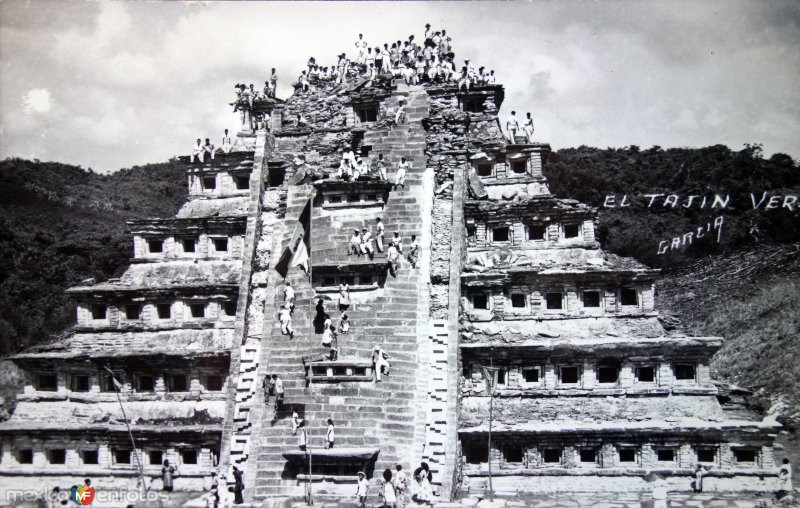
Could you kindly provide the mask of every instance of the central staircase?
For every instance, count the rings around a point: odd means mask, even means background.
[[[322,297],[325,311],[337,324],[341,316],[336,293],[316,296],[306,275],[298,268],[291,268],[287,279],[295,289],[297,298],[293,317],[294,339],[282,334],[276,316],[283,299],[282,282],[278,276],[267,289],[257,382],[259,386],[266,375],[279,374],[285,386],[284,409],[276,411],[260,389],[255,393],[250,414],[252,424],[251,453],[246,466],[246,496],[250,501],[303,496],[308,470],[304,463],[292,463],[283,454],[298,455],[298,438],[291,433],[291,415],[296,411],[306,422],[313,459],[324,444],[327,418],[335,421],[336,441],[334,451],[355,456],[378,449],[377,457],[368,463],[345,460],[338,466],[313,467],[314,497],[353,497],[356,471],[365,465],[367,476],[376,482],[383,470],[401,463],[410,475],[423,455],[427,409],[430,343],[428,324],[428,280],[426,267],[412,269],[406,258],[412,233],[424,240],[426,200],[432,199],[432,178],[426,178],[425,132],[421,122],[429,113],[429,97],[422,88],[399,85],[386,105],[394,106],[400,98],[407,100],[407,123],[365,133],[363,144],[372,146],[372,154],[384,153],[391,182],[402,155],[411,163],[404,188],[390,191],[384,210],[327,212],[316,206],[312,212],[311,265],[335,264],[347,266],[346,242],[338,248],[313,249],[332,238],[348,238],[352,229],[362,224],[374,227],[374,217],[382,217],[386,230],[386,246],[396,230],[403,237],[403,257],[396,277],[387,276],[383,287],[351,293],[352,304],[347,311],[352,328],[350,334],[339,336],[339,362],[366,364],[376,345],[390,356],[391,372],[380,381],[342,381],[308,384],[301,357],[327,353],[315,328],[316,305]],[[315,189],[309,185],[289,187],[283,245],[287,245],[294,225]],[[375,262],[385,262],[385,254],[376,254]]]

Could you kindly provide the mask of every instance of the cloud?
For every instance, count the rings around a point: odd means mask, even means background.
[[[50,111],[52,103],[51,94],[47,89],[41,88],[28,90],[22,97],[25,113],[46,113]]]

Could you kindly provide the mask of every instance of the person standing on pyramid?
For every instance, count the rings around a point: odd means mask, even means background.
[[[346,311],[350,306],[351,302],[349,290],[349,284],[340,284],[339,289],[339,308],[340,312]]]
[[[292,314],[295,306],[295,292],[290,283],[291,282],[286,281],[284,289],[284,303],[289,307],[290,314]]]
[[[281,326],[281,331],[283,335],[289,335],[290,338],[293,339],[293,335],[292,318],[289,308],[288,304],[282,304],[279,310],[278,315],[278,319]]]
[[[400,253],[393,241],[389,246],[387,253],[387,260],[389,271],[392,276],[396,278],[399,264]]]
[[[363,34],[359,34],[358,39],[355,43],[357,54],[357,64],[365,64],[366,58],[366,49],[368,45],[366,41],[363,38]]]
[[[369,486],[369,482],[367,481],[363,472],[357,472],[358,479],[356,496],[359,508],[366,508],[366,502]]]
[[[376,218],[376,232],[375,236],[377,249],[379,252],[383,252],[384,248],[384,244],[385,228],[381,218]]]
[[[334,424],[331,418],[328,418],[327,423],[326,438],[325,449],[329,449],[334,447],[335,435]]]
[[[398,166],[397,172],[395,178],[395,190],[399,187],[405,187],[404,183],[405,183],[406,172],[410,167],[410,163],[407,162],[405,156],[401,156],[401,161]]]
[[[283,406],[284,396],[284,388],[282,380],[278,376],[277,374],[273,374],[272,377],[274,384],[274,389],[276,397],[275,404],[275,411],[281,410]]]
[[[511,143],[515,143],[515,136],[519,129],[519,124],[516,115],[516,111],[511,111],[511,113],[507,120],[506,125],[507,132],[508,138]]]
[[[523,130],[526,136],[529,143],[532,142],[532,138],[534,131],[534,127],[532,118],[530,112],[527,112],[525,122],[523,126]]]
[[[408,253],[407,258],[413,268],[415,268],[418,261],[420,248],[421,248],[418,240],[417,239],[416,235],[412,235],[411,241],[411,245]]]

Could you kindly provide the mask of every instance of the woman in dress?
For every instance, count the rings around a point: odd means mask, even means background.
[[[387,468],[383,473],[383,484],[381,488],[381,496],[383,499],[383,508],[396,508],[397,497],[394,484],[391,482],[392,476],[391,470]]]
[[[343,312],[348,309],[351,303],[349,289],[349,284],[340,284],[339,289],[339,311]]]
[[[331,318],[329,317],[327,315],[323,325],[322,344],[323,347],[330,347],[332,343],[333,339],[332,331],[333,327]]]
[[[432,492],[432,488],[429,479],[429,471],[425,467],[421,467],[419,474],[419,488],[417,496],[417,502],[430,504],[433,496]]]
[[[339,327],[339,332],[343,334],[349,334],[350,328],[350,323],[347,315],[343,313],[341,317],[341,319]]]

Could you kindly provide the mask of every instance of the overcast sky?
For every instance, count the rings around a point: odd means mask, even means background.
[[[338,52],[351,51],[359,31],[371,45],[421,35],[426,22],[449,31],[456,56],[494,70],[507,92],[502,114],[514,109],[534,114],[538,140],[550,142],[554,149],[575,146],[703,146],[720,143],[739,150],[744,143],[762,143],[767,154],[778,152],[800,155],[800,2],[619,1],[577,2],[566,1],[481,3],[476,2],[238,3],[83,2],[0,0],[0,155],[58,161],[109,171],[186,154],[197,137],[211,137],[218,144],[223,130],[237,125],[230,107],[235,82],[263,83],[270,67],[276,67],[280,76],[278,96],[284,98],[310,55],[331,64]]]

